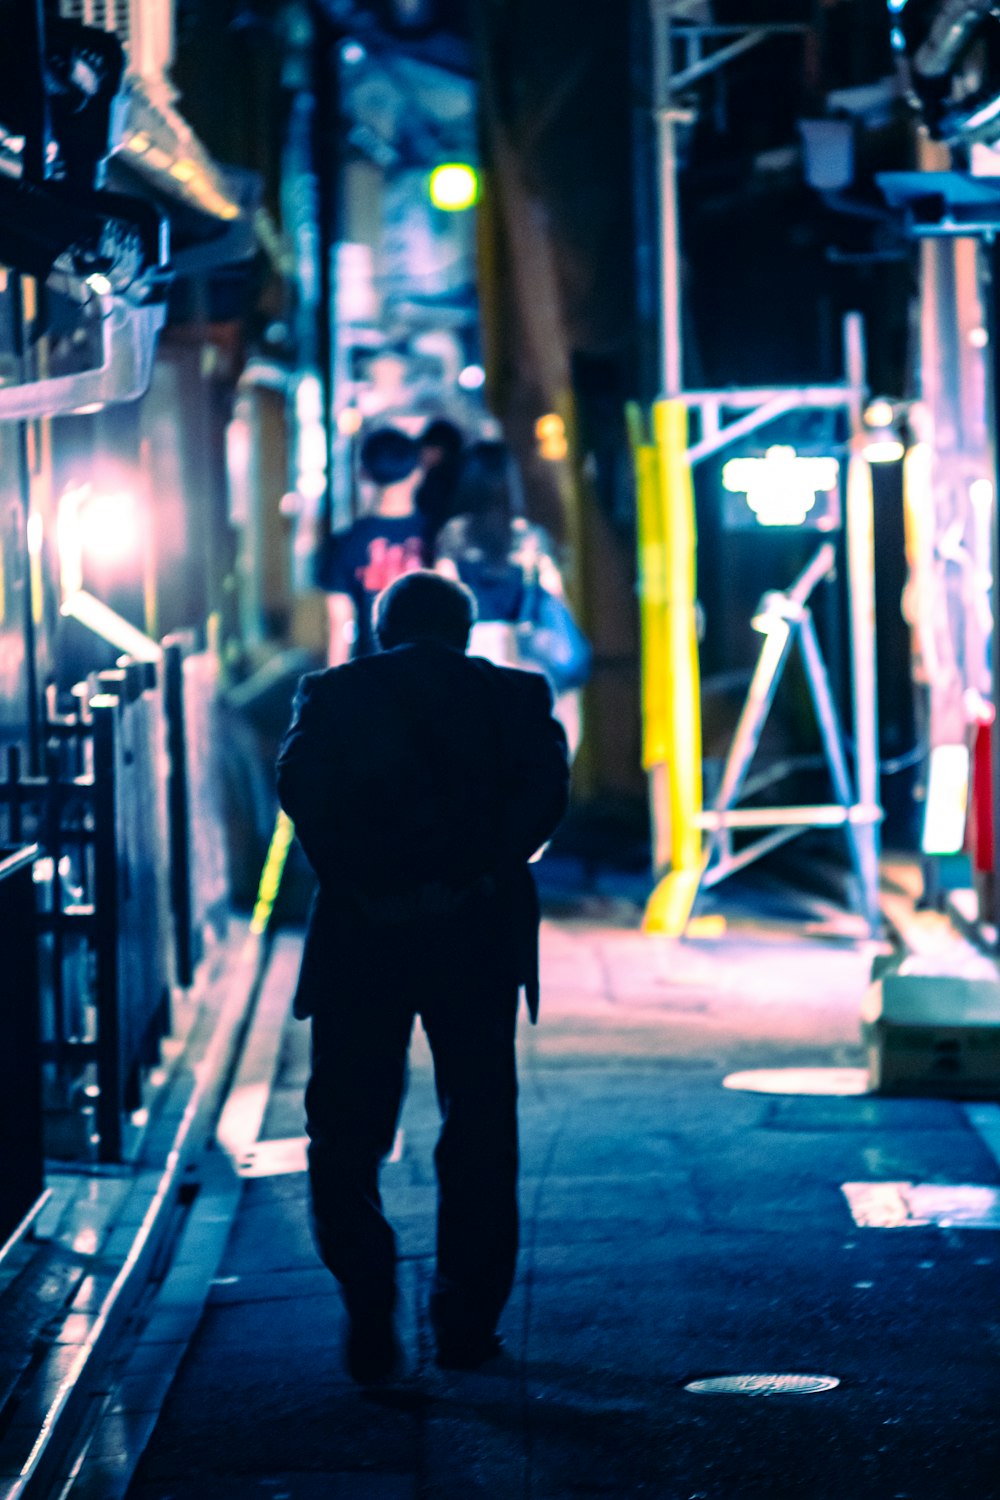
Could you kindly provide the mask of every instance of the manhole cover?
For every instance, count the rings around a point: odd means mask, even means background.
[[[729,1089],[770,1094],[848,1096],[869,1093],[868,1070],[861,1068],[829,1068],[817,1067],[756,1070],[734,1073],[723,1079],[723,1086]]]
[[[756,1396],[814,1394],[834,1389],[840,1384],[839,1378],[825,1375],[783,1374],[744,1374],[700,1379],[687,1383],[683,1389],[698,1394],[730,1394]]]

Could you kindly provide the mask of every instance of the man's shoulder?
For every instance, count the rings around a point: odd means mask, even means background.
[[[551,705],[552,697],[548,681],[543,674],[523,668],[500,665],[481,657],[467,657],[468,662],[494,685],[496,691],[530,705]]]
[[[427,661],[412,652],[396,650],[388,652],[378,652],[351,660],[338,666],[320,669],[304,675],[300,682],[300,694],[329,701],[362,689],[374,679],[381,678],[390,682],[400,676],[421,676],[429,670]],[[481,657],[463,656],[456,652],[447,654],[452,671],[457,666],[460,674],[464,672],[483,681],[496,695],[531,706],[551,706],[552,694],[547,680],[542,673],[517,667],[501,666]]]
[[[348,692],[379,668],[375,665],[381,659],[377,653],[350,660],[340,665],[317,669],[302,676],[299,685],[300,695],[315,698],[335,697],[344,692]]]

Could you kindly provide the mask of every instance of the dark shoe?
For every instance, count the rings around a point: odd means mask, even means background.
[[[357,1384],[367,1386],[388,1383],[397,1375],[402,1359],[402,1351],[391,1319],[378,1321],[352,1320],[346,1343],[346,1361],[349,1374]]]
[[[481,1333],[469,1333],[446,1336],[439,1332],[437,1339],[436,1363],[442,1369],[473,1370],[499,1355],[503,1348],[503,1339],[493,1331]]]

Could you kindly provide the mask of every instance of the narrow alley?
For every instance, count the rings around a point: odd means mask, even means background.
[[[999,1492],[995,1416],[1000,1389],[993,1306],[1000,1253],[996,1156],[972,1122],[998,1109],[939,1100],[746,1092],[723,1086],[733,1072],[771,1068],[839,1069],[840,1086],[863,1087],[857,1016],[874,946],[823,928],[806,937],[766,923],[680,944],[651,939],[622,922],[625,903],[608,903],[610,916],[552,920],[543,927],[543,1009],[537,1030],[521,1024],[522,1250],[517,1288],[503,1320],[504,1353],[476,1374],[436,1370],[425,1309],[433,1259],[435,1102],[426,1045],[414,1047],[412,1081],[393,1155],[384,1170],[385,1204],[400,1237],[406,1374],[396,1386],[361,1392],[342,1367],[343,1316],[334,1284],[314,1254],[308,1229],[301,1093],[307,1071],[308,1028],[285,1017],[300,945],[292,933],[277,938],[248,1046],[257,1056],[231,1099],[219,1132],[237,1140],[241,1113],[274,1073],[258,1143],[238,1148],[244,1177],[223,1237],[210,1229],[225,1193],[195,1201],[185,1262],[134,1322],[130,1370],[109,1404],[66,1500],[112,1500],[138,1459],[128,1500],[377,1500],[651,1495],[660,1500],[739,1500],[784,1494],[817,1500],[988,1500]],[[903,1183],[992,1187],[993,1230],[929,1222],[876,1228],[855,1223],[844,1184]],[[833,1377],[813,1394],[698,1394],[689,1384],[709,1377],[777,1374]]]

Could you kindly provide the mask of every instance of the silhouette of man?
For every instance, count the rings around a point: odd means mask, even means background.
[[[396,1245],[379,1199],[379,1167],[392,1145],[405,1086],[408,1047],[415,1015],[420,1016],[431,1047],[442,1126],[434,1156],[438,1183],[437,1266],[430,1308],[440,1365],[471,1369],[499,1351],[496,1324],[512,1286],[518,1243],[515,1029],[519,988],[525,986],[532,1021],[538,1005],[538,904],[528,859],[551,835],[566,807],[569,775],[565,740],[544,678],[464,654],[476,607],[468,589],[435,573],[418,570],[396,581],[376,601],[373,624],[381,653],[303,677],[278,762],[278,792],[318,878],[295,1001],[296,1015],[312,1017],[312,1072],[306,1093],[313,1228],[321,1257],[341,1285],[349,1317],[347,1368],[361,1384],[390,1378],[400,1355],[394,1324]]]

